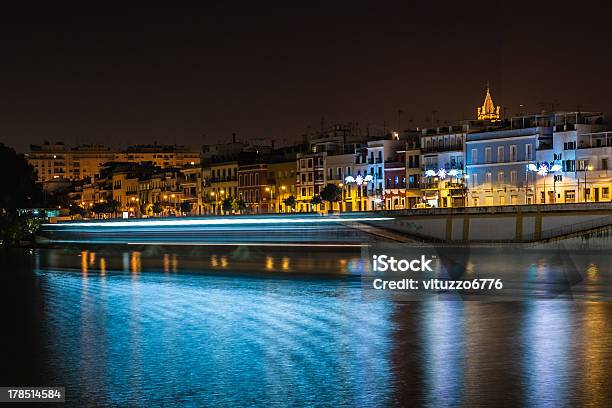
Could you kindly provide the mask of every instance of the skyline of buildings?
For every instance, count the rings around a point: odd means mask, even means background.
[[[86,209],[91,208],[96,202],[114,200],[131,216],[154,215],[153,205],[162,201],[168,213],[215,214],[230,212],[252,213],[330,211],[362,211],[412,208],[567,203],[587,201],[610,201],[612,173],[608,168],[612,152],[612,128],[609,116],[591,112],[550,112],[503,119],[488,87],[482,105],[476,109],[476,120],[462,121],[455,125],[388,132],[374,135],[360,130],[355,124],[335,124],[293,146],[276,147],[273,142],[262,144],[238,142],[234,133],[230,142],[204,146],[198,151],[175,145],[138,145],[115,151],[99,144],[69,148],[60,143],[32,147],[28,159],[37,172],[39,181],[51,192],[57,185],[70,190],[71,199]],[[322,202],[317,198],[328,184],[336,185],[342,194],[338,202]]]

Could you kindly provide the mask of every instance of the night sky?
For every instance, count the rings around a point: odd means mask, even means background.
[[[0,141],[25,153],[30,143],[61,140],[67,143],[103,143],[120,147],[136,143],[177,143],[191,146],[228,140],[235,131],[241,140],[275,139],[277,144],[300,139],[304,133],[335,122],[358,122],[362,129],[398,128],[398,109],[402,128],[425,126],[474,117],[476,106],[482,103],[486,81],[490,81],[494,102],[505,107],[508,115],[517,115],[520,103],[524,113],[548,109],[556,103],[559,109],[612,111],[612,37],[608,14],[596,7],[536,8],[533,2],[494,10],[471,8],[463,1],[455,10],[437,2],[429,8],[411,5],[380,7],[345,4],[273,7],[260,4],[240,5],[232,4],[199,9],[109,10],[50,9],[46,10],[3,9],[0,19]]]

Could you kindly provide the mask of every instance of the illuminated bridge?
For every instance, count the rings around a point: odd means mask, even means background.
[[[330,246],[347,245],[356,246],[382,239],[370,233],[363,226],[363,222],[373,221],[380,222],[389,221],[394,218],[360,213],[322,216],[317,214],[272,216],[241,216],[182,218],[170,218],[106,220],[44,224],[37,240],[39,243],[60,244],[64,243],[85,244],[170,245],[237,245]]]

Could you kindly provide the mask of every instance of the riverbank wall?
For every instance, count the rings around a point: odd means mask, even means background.
[[[576,204],[503,206],[454,208],[437,208],[413,210],[389,211],[378,213],[394,219],[390,221],[373,221],[368,224],[405,234],[422,240],[452,243],[487,242],[532,242],[545,241],[564,236],[573,236],[573,239],[580,240],[579,233],[592,231],[599,232],[612,224],[612,203],[584,203]]]

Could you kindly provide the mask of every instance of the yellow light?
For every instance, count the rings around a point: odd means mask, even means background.
[[[591,165],[589,165],[588,168],[589,171],[592,171],[593,170],[593,166]]]
[[[267,187],[266,186],[265,191],[270,191],[270,189],[271,188]]]
[[[135,201],[135,197],[131,197],[131,201]]]
[[[167,199],[167,195],[164,195],[163,198],[166,199]]]
[[[339,187],[343,187],[344,186],[342,182],[341,184],[340,182]]]
[[[136,201],[139,202],[139,198],[136,198]]]
[[[215,196],[215,192],[211,192],[210,194],[211,196]]]
[[[172,194],[171,197],[174,198],[175,198],[175,194]]]
[[[286,190],[286,186],[281,186],[282,191],[283,190]]]
[[[220,190],[220,194],[224,194],[226,192],[224,190]]]

